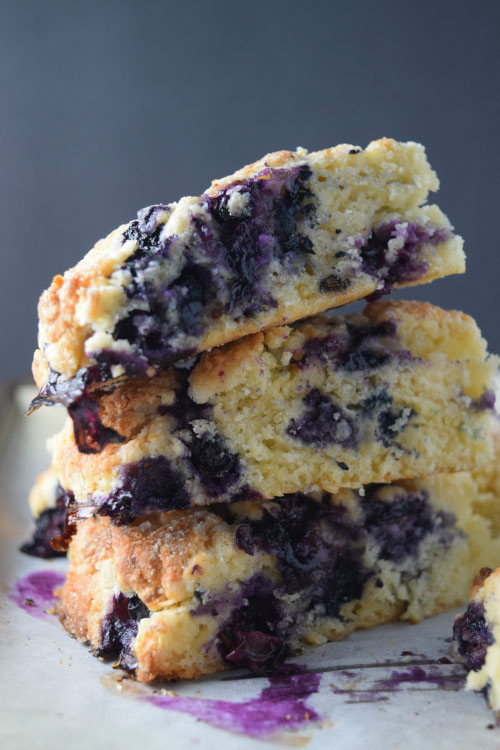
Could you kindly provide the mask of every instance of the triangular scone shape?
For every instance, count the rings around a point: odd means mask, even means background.
[[[462,241],[438,207],[426,204],[428,193],[439,186],[421,145],[385,139],[371,142],[365,150],[345,144],[311,154],[302,149],[274,153],[224,179],[215,181],[201,197],[187,197],[174,204],[153,206],[139,212],[138,219],[120,227],[95,246],[76,267],[55,278],[39,303],[39,353],[35,365],[35,376],[44,393],[38,403],[59,401],[68,405],[92,384],[127,376],[151,375],[178,360],[269,327],[284,324],[395,287],[421,284],[446,275],[465,271]]]

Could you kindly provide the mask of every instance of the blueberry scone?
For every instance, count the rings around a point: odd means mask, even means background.
[[[414,622],[458,605],[467,596],[467,583],[477,566],[490,564],[500,555],[499,518],[494,504],[480,502],[474,477],[465,472],[343,491],[332,497],[326,493],[295,494],[258,504],[252,501],[157,514],[127,526],[117,526],[108,519],[93,517],[80,524],[71,545],[69,574],[61,595],[59,614],[66,629],[80,640],[89,642],[95,654],[118,660],[140,680],[188,678],[232,666],[261,670],[273,669],[282,660],[307,646],[341,638],[355,630],[403,618]]]
[[[174,204],[153,206],[139,212],[138,219],[118,228],[93,248],[77,266],[55,279],[39,301],[39,350],[34,360],[35,378],[42,392],[34,404],[59,402],[74,406],[76,419],[91,386],[123,376],[148,376],[176,361],[265,328],[287,323],[374,293],[383,294],[395,287],[424,283],[445,275],[464,272],[462,242],[438,207],[426,204],[429,191],[438,190],[438,181],[420,145],[381,138],[363,150],[346,144],[311,154],[302,149],[274,153],[224,179],[217,180],[199,197],[187,197]]]
[[[68,498],[58,481],[54,469],[51,467],[39,475],[29,495],[29,506],[35,521],[35,526],[30,540],[23,544],[20,548],[22,552],[36,557],[47,558],[65,555],[65,545],[64,540],[67,524],[67,514]]]
[[[254,334],[205,354],[191,370],[174,368],[153,378],[131,380],[95,397],[104,426],[120,435],[122,443],[109,442],[99,454],[79,452],[71,419],[52,443],[55,470],[62,486],[69,492],[82,517],[97,512],[125,523],[150,512],[245,499],[270,499],[289,493],[316,490],[335,492],[341,488],[472,468],[488,460],[492,453],[492,440],[488,433],[494,420],[492,381],[498,362],[488,354],[475,322],[460,312],[447,312],[425,303],[378,302],[369,304],[363,314],[330,317],[325,314],[290,327],[282,327]]]
[[[468,690],[485,691],[489,706],[500,719],[500,571],[486,567],[481,569],[473,584],[470,594],[470,602],[464,614],[456,618],[453,629],[454,649],[458,657],[463,660],[468,671],[466,686]],[[492,567],[498,564],[500,558],[496,557]]]

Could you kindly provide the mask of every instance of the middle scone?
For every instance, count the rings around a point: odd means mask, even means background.
[[[108,443],[99,454],[79,453],[71,420],[53,441],[54,464],[58,479],[82,517],[96,513],[125,522],[152,512],[247,499],[268,499],[291,493],[318,490],[331,492],[368,484],[480,467],[492,457],[490,430],[495,399],[492,386],[499,359],[489,355],[476,323],[464,314],[417,302],[379,302],[368,305],[363,313],[338,316],[323,315],[292,325],[254,334],[203,355],[191,367],[173,368],[151,379],[140,379],[92,394],[103,424],[123,441]]]

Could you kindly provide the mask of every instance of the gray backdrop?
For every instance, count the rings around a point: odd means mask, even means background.
[[[466,242],[469,273],[405,292],[409,296],[463,309],[476,317],[494,350],[500,350],[497,306],[499,277],[498,243],[499,23],[499,0],[402,0],[372,1],[216,0],[116,0],[73,2],[69,0],[0,0],[0,209],[1,213],[0,378],[27,374],[36,340],[36,300],[53,276],[74,264],[102,236],[131,217],[142,206],[201,192],[212,179],[228,173],[272,150],[302,146],[312,150],[344,142],[362,145],[377,137],[386,136],[423,142],[442,182],[438,201]]]

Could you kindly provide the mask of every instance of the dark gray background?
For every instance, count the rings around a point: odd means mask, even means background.
[[[300,145],[312,150],[343,142],[364,145],[381,135],[422,142],[442,182],[437,201],[466,240],[468,274],[407,291],[404,295],[466,310],[476,317],[494,350],[500,350],[497,304],[500,266],[498,258],[499,176],[499,1],[474,0],[303,1],[285,0],[156,2],[152,0],[101,0],[97,2],[0,0],[0,210],[1,214],[0,333],[0,377],[27,374],[36,340],[36,300],[53,276],[74,264],[99,238],[133,216],[140,207],[204,191],[211,179],[224,175],[270,151]]]

